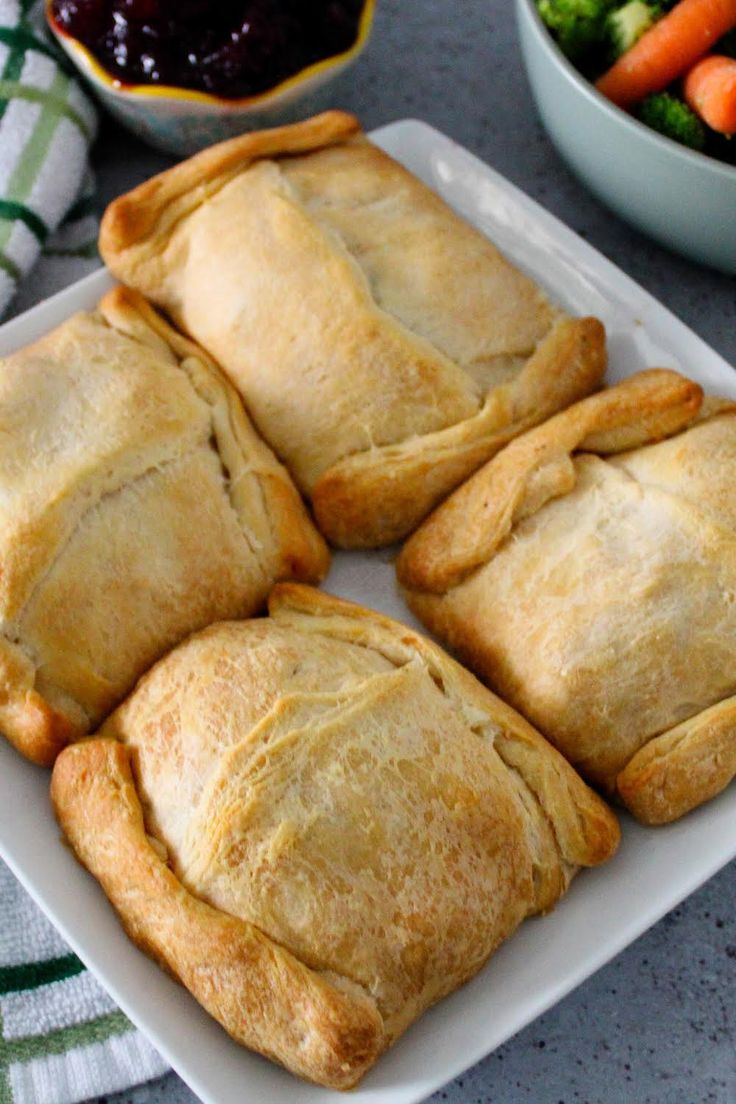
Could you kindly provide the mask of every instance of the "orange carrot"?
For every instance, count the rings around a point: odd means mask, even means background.
[[[736,134],[736,60],[722,55],[710,55],[696,64],[686,76],[683,87],[685,99],[694,112],[711,128],[726,135]]]
[[[648,30],[596,83],[598,90],[619,106],[625,108],[631,107],[649,94],[660,91],[683,74],[708,51],[716,40],[736,26],[736,0],[681,0],[672,10]]]

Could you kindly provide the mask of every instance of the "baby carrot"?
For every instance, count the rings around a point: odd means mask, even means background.
[[[623,109],[632,106],[651,93],[660,91],[685,72],[706,53],[715,41],[736,26],[736,0],[681,0],[676,6],[644,34],[596,83],[598,90]]]
[[[720,55],[711,55],[696,63],[686,76],[683,87],[685,99],[690,107],[709,127],[728,136],[736,133],[736,59]]]

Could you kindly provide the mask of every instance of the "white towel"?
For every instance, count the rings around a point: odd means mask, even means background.
[[[0,861],[0,1104],[69,1104],[124,1089],[164,1074],[169,1068],[151,1044],[130,1023],[69,948],[4,865]]]
[[[74,211],[88,175],[88,151],[96,129],[96,112],[45,30],[44,6],[41,0],[0,0],[0,318],[6,309],[19,283],[36,263],[44,245],[56,253],[94,251],[94,227],[90,233],[89,204]],[[77,229],[67,230],[61,242],[52,239],[69,213]]]

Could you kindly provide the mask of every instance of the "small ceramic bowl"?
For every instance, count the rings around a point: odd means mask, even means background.
[[[304,69],[265,93],[241,99],[226,99],[202,92],[164,85],[122,85],[106,71],[87,48],[57,25],[51,14],[51,0],[45,0],[48,23],[61,46],[102,103],[121,123],[155,148],[181,156],[189,155],[207,146],[250,130],[275,126],[305,118],[329,106],[330,83],[358,58],[368,41],[372,24],[375,0],[365,0],[356,41],[348,51],[322,60]]]
[[[736,274],[736,167],[688,149],[650,129],[608,101],[566,60],[539,17],[533,0],[515,0],[522,51],[533,95],[543,124],[562,157],[586,186],[606,205],[639,230],[678,253],[731,275]]]

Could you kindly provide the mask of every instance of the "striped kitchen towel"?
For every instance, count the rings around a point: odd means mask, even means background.
[[[21,280],[35,264],[43,247],[48,243],[54,249],[81,251],[93,249],[94,234],[84,241],[66,236],[59,245],[51,239],[71,211],[73,223],[80,221],[73,209],[88,176],[88,150],[96,129],[96,113],[45,30],[44,5],[42,0],[0,0],[0,318]]]
[[[0,1104],[69,1104],[130,1087],[166,1073],[168,1066],[148,1041],[129,1022],[37,908],[4,864],[0,863]]]

